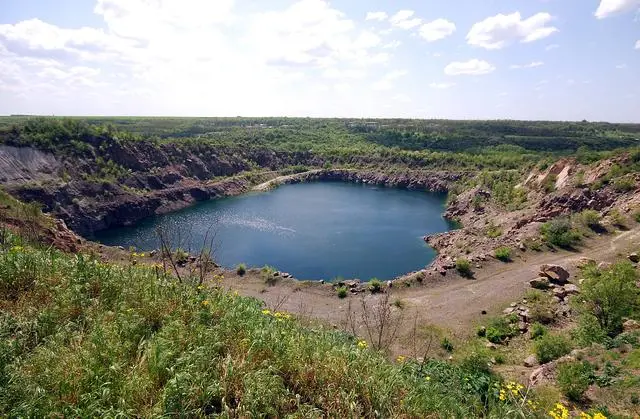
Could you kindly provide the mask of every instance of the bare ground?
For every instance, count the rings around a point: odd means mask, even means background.
[[[575,276],[577,260],[585,257],[599,261],[612,261],[640,247],[640,226],[631,230],[593,238],[586,241],[579,251],[537,252],[528,250],[517,255],[512,263],[486,262],[480,269],[476,269],[474,279],[465,279],[449,271],[445,278],[434,272],[429,274],[421,285],[415,282],[407,287],[400,281],[388,290],[389,304],[397,300],[402,302],[402,309],[393,306],[396,316],[402,317],[393,347],[395,353],[407,353],[406,343],[410,334],[415,333],[415,327],[433,326],[447,330],[460,338],[468,336],[485,315],[499,314],[510,302],[520,299],[529,286],[528,281],[537,276],[538,269],[541,264],[559,264],[565,266]],[[257,269],[253,269],[241,278],[234,272],[226,272],[223,285],[243,295],[260,299],[271,309],[291,312],[307,319],[316,319],[329,324],[336,328],[346,328],[352,330],[347,324],[349,309],[357,322],[356,332],[363,333],[362,298],[368,305],[384,297],[367,293],[351,295],[344,299],[339,299],[332,285],[291,280],[281,280],[273,286],[267,285]]]

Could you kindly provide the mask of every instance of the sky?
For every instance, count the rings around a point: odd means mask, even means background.
[[[640,0],[173,0],[0,0],[0,114],[188,116],[239,116],[390,117],[470,119],[584,120],[640,123]]]

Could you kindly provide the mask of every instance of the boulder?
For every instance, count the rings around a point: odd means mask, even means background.
[[[538,277],[538,278],[530,280],[529,283],[531,287],[537,289],[542,290],[546,290],[550,288],[551,286],[550,281],[545,277]]]
[[[566,284],[563,288],[567,295],[575,295],[580,293],[579,288],[577,285],[573,284]]]
[[[640,257],[638,253],[635,252],[628,255],[628,258],[631,262],[636,263],[640,262]]]
[[[524,360],[523,365],[526,367],[533,367],[537,365],[538,365],[538,361],[535,355],[530,355]]]
[[[581,257],[578,261],[576,265],[579,268],[583,268],[587,266],[592,264],[595,265],[596,263],[597,262],[593,259],[588,258],[584,257]]]
[[[625,332],[629,332],[637,330],[640,330],[640,322],[631,319],[626,321],[623,324],[623,331]]]
[[[545,264],[540,267],[540,272],[541,276],[547,277],[550,281],[558,284],[563,285],[567,283],[570,276],[569,272],[563,267],[559,265],[551,265]]]
[[[554,287],[553,291],[553,295],[558,298],[560,299],[564,299],[567,295],[567,293],[563,287]]]
[[[508,315],[509,315],[515,312],[515,308],[511,307],[509,307],[503,310],[503,314]]]

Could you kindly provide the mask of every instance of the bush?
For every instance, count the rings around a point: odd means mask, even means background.
[[[496,238],[501,236],[503,232],[502,231],[501,227],[494,225],[496,224],[491,224],[486,228],[485,233],[485,235],[489,238]]]
[[[628,229],[627,220],[625,217],[619,210],[615,209],[614,209],[610,211],[609,215],[612,225],[619,227],[623,229]]]
[[[537,340],[534,346],[534,351],[538,360],[542,365],[568,354],[571,350],[571,343],[567,338],[561,335],[546,335]]]
[[[623,178],[616,179],[613,184],[614,189],[619,192],[628,192],[635,189],[635,183],[633,179],[629,177],[621,177]]]
[[[608,337],[607,333],[603,330],[599,323],[597,318],[593,315],[588,313],[583,313],[578,320],[578,325],[572,332],[572,336],[576,343],[582,347],[588,346],[594,343],[604,343],[607,341]]]
[[[372,294],[379,293],[382,291],[382,282],[376,278],[374,278],[369,281],[369,289]]]
[[[446,337],[444,337],[441,341],[440,346],[442,347],[441,348],[450,353],[453,352],[454,348],[454,346],[452,342]]]
[[[640,223],[640,210],[637,210],[634,214],[634,216],[633,216],[636,222]]]
[[[613,337],[621,331],[624,318],[638,312],[640,301],[640,288],[637,287],[638,273],[631,263],[627,261],[617,263],[606,269],[600,269],[596,268],[588,269],[583,272],[585,279],[582,285],[582,303],[580,307],[584,315],[594,316],[602,330],[608,335]]]
[[[585,362],[569,362],[558,365],[557,382],[564,395],[569,399],[576,402],[581,400],[585,392],[588,388],[592,380],[593,371],[590,365]]]
[[[508,262],[511,261],[511,249],[508,247],[504,246],[496,249],[495,249],[494,253],[496,258],[504,262]]]
[[[532,325],[531,330],[531,338],[535,340],[547,335],[547,328],[543,325],[537,322]]]
[[[498,344],[504,342],[508,338],[512,337],[516,335],[516,329],[507,319],[502,317],[498,317],[491,321],[489,325],[486,327],[485,336],[490,342]]]
[[[579,217],[586,226],[592,229],[597,229],[601,227],[600,222],[601,224],[601,217],[600,213],[594,210],[585,210],[581,212]]]
[[[236,269],[236,273],[240,276],[244,276],[246,273],[246,265],[244,264],[239,264]]]
[[[342,299],[346,298],[348,294],[348,290],[347,287],[341,286],[343,287],[338,287],[336,291],[337,295],[340,299]]]
[[[544,240],[550,245],[566,248],[574,247],[573,246],[580,242],[580,234],[573,229],[571,221],[565,217],[557,218],[545,223],[540,227],[540,231]]]
[[[456,268],[459,273],[464,277],[472,277],[473,273],[471,268],[471,264],[467,259],[463,258],[458,258],[456,261]]]

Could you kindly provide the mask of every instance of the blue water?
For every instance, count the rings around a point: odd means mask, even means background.
[[[452,226],[442,218],[445,196],[436,194],[337,182],[316,182],[303,184],[284,185],[272,191],[209,201],[166,215],[148,219],[135,226],[109,230],[99,233],[96,238],[104,244],[130,246],[148,251],[160,247],[154,230],[160,225],[172,232],[176,246],[196,251],[201,248],[206,230],[215,231],[215,260],[223,266],[233,267],[240,263],[253,267],[268,265],[290,273],[299,279],[331,279],[336,277],[368,279],[372,278],[389,279],[405,273],[423,268],[433,260],[436,253],[421,240],[424,235],[451,230]]]

